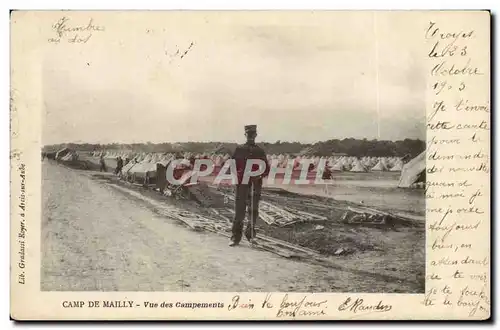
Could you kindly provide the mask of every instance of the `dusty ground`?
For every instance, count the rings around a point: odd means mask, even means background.
[[[359,269],[370,268],[385,271],[402,271],[408,275],[408,281],[392,281],[379,277],[368,276],[362,272],[333,269],[282,258],[269,253],[244,247],[229,248],[227,239],[212,233],[193,232],[169,219],[157,215],[145,205],[128,197],[108,186],[92,180],[88,172],[76,171],[45,160],[43,168],[42,272],[42,290],[111,290],[217,291],[306,291],[353,292],[421,292],[423,288],[423,254],[419,244],[411,247],[412,242],[423,242],[422,233],[405,230],[387,235],[383,231],[374,233],[372,228],[360,230],[368,237],[377,237],[377,244],[386,244],[383,252],[368,245],[362,258],[357,254],[344,256],[344,260],[351,268],[357,265]],[[333,225],[326,228],[334,234],[342,229]],[[290,232],[300,236],[300,232],[308,232],[297,228],[291,228]],[[421,271],[412,274],[414,268]],[[407,245],[399,246],[405,240]],[[395,256],[395,251],[403,251]]]
[[[420,284],[423,290],[425,271],[425,225],[418,220],[394,224],[394,226],[381,226],[349,224],[345,224],[340,221],[348,205],[358,206],[347,202],[319,196],[295,194],[284,190],[264,189],[263,200],[284,207],[288,207],[327,217],[326,221],[303,222],[284,227],[269,225],[260,219],[257,223],[258,230],[262,234],[315,250],[327,256],[332,256],[340,249],[346,251],[334,259],[349,268],[353,267],[359,270],[413,280]],[[321,225],[321,229],[316,228]]]

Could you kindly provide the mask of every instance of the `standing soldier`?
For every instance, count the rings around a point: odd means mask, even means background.
[[[237,146],[232,158],[235,160],[237,170],[238,182],[236,186],[235,197],[235,215],[232,226],[232,234],[230,246],[238,245],[242,238],[243,224],[247,207],[248,209],[249,220],[245,231],[245,236],[251,243],[255,243],[256,232],[255,227],[258,216],[259,201],[260,201],[263,177],[267,176],[270,170],[265,151],[260,147],[255,144],[255,139],[257,135],[257,125],[248,125],[244,127],[247,141],[244,145]],[[255,177],[250,177],[249,183],[242,183],[246,164],[248,159],[259,159],[264,161],[266,167],[262,175]],[[254,165],[253,171],[258,170],[258,165]]]
[[[104,157],[104,153],[101,153],[100,158],[100,172],[105,172],[107,171],[105,162]]]
[[[115,173],[116,175],[120,175],[121,173],[121,171],[124,165],[123,166],[123,161],[122,157],[117,157],[117,165],[115,169]]]

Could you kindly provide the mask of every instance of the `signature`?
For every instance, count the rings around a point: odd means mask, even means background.
[[[392,305],[386,304],[385,305],[381,299],[376,305],[370,304],[366,304],[362,298],[357,298],[353,301],[349,296],[338,308],[339,311],[348,311],[353,313],[362,312],[386,312],[392,310]]]
[[[63,37],[65,34],[75,32],[88,32],[93,33],[91,32],[97,31],[101,32],[105,30],[104,26],[95,25],[91,17],[87,25],[77,25],[71,26],[69,22],[71,20],[66,17],[62,17],[55,23],[52,26],[56,33],[59,38]]]

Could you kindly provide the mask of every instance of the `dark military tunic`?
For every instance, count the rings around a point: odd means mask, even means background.
[[[117,165],[115,169],[115,174],[120,174],[121,171],[123,167],[123,159],[121,157],[117,157]]]
[[[107,170],[105,161],[103,157],[101,155],[100,162],[100,171],[103,172],[103,171],[106,172]]]
[[[247,208],[250,221],[249,221],[245,230],[245,235],[247,239],[255,238],[256,234],[255,225],[259,215],[259,203],[261,195],[263,177],[268,175],[270,167],[264,150],[259,145],[248,143],[237,147],[232,157],[235,161],[237,170],[238,182],[235,188],[235,215],[232,227],[232,241],[237,242],[241,241],[244,219]],[[251,177],[248,183],[242,184],[246,163],[250,159],[260,159],[265,162],[266,166],[263,174],[257,177]],[[258,170],[258,165],[254,164],[252,168],[252,172]]]

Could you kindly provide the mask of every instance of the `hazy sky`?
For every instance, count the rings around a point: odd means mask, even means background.
[[[425,96],[426,82],[422,68],[421,25],[412,24],[412,14],[374,14],[369,12],[347,13],[258,13],[248,14],[186,13],[160,13],[89,13],[72,16],[66,25],[86,25],[91,17],[94,24],[105,26],[105,32],[95,32],[86,44],[79,45],[64,43],[48,45],[43,65],[43,76],[45,115],[43,134],[44,144],[67,142],[118,142],[243,141],[243,125],[258,124],[259,141],[294,141],[309,142],[338,138],[398,139],[411,138],[425,138]],[[169,55],[188,48],[192,41],[194,45],[183,59]]]

